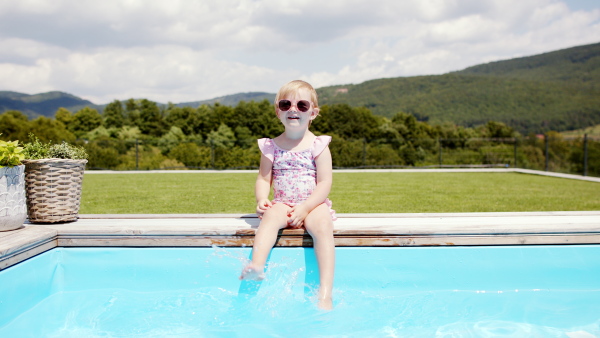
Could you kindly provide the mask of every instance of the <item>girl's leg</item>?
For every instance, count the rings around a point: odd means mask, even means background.
[[[264,268],[269,254],[277,239],[278,230],[287,226],[287,210],[289,210],[289,206],[280,203],[276,203],[269,209],[265,212],[255,235],[252,253],[252,260],[242,271],[240,279],[248,279],[259,280],[264,278]]]
[[[333,224],[328,206],[322,203],[310,213],[306,218],[304,222],[305,227],[313,239],[314,245],[319,271],[320,281],[320,285],[318,297],[319,307],[329,310],[333,308],[332,297],[335,263],[335,245],[333,235]]]

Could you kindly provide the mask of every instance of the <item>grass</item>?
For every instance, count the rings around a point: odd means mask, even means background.
[[[600,136],[600,124],[597,125],[588,127],[587,128],[570,131],[561,132],[561,134],[565,137],[582,137],[585,135],[583,134],[588,134],[588,137],[599,138]]]
[[[600,210],[600,183],[515,173],[335,173],[333,190],[330,195],[335,210],[339,213],[423,213],[458,212],[558,211]],[[254,213],[254,190],[255,173],[206,173],[186,174],[174,173],[162,174],[145,173],[141,174],[86,174],[84,180],[80,214],[132,213],[164,214],[173,213]]]

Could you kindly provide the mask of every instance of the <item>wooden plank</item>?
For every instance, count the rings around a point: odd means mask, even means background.
[[[0,270],[8,267],[41,253],[51,249],[57,246],[57,231],[52,229],[48,229],[44,227],[35,227],[28,226],[8,232],[2,233],[0,240]]]
[[[427,218],[438,217],[453,218],[457,217],[461,218],[466,217],[523,217],[550,216],[591,216],[593,215],[600,216],[600,211],[538,211],[534,212],[476,212],[454,213],[336,213],[340,219],[357,218],[367,218],[371,219],[380,218],[394,218],[398,219],[407,218]],[[80,214],[79,219],[100,219],[104,220],[109,219],[173,219],[188,218],[192,219],[211,218],[224,218],[233,219],[237,218],[258,219],[256,214]]]
[[[253,237],[247,236],[243,237],[227,236],[145,236],[141,237],[135,236],[115,237],[89,236],[91,237],[61,238],[58,239],[58,246],[65,247],[75,246],[76,247],[171,247],[210,247],[214,246],[227,247],[231,247],[252,246],[253,241]]]
[[[600,243],[600,234],[580,234],[578,235],[552,235],[530,236],[509,235],[487,236],[466,236],[462,235],[454,236],[374,236],[370,237],[358,236],[335,237],[335,243],[337,247],[358,247],[362,246],[371,247],[420,246],[486,246],[507,245],[596,244]],[[65,247],[73,246],[80,247],[209,247],[215,246],[222,247],[252,247],[254,238],[250,236],[115,236],[110,237],[96,236],[67,238],[62,237],[58,239],[58,246]],[[285,235],[278,238],[276,246],[281,247],[313,247],[313,242],[310,236]]]
[[[38,227],[26,226],[19,229],[2,233],[2,237],[0,237],[0,259],[14,255],[29,248],[34,247],[55,239],[58,233],[56,230],[43,227]]]
[[[559,213],[528,215],[520,215],[513,213],[505,215],[498,213],[491,215],[470,215],[462,217],[432,214],[427,217],[420,215],[416,217],[379,217],[369,218],[355,217],[341,218],[333,224],[335,236],[344,235],[432,235],[465,234],[475,235],[484,234],[538,234],[561,233],[587,233],[600,232],[600,212],[589,212],[587,213]],[[252,235],[260,222],[257,218],[190,218],[172,219],[168,218],[140,219],[125,218],[127,219],[82,219],[77,222],[64,224],[45,226],[57,231],[62,235],[72,236],[99,233],[117,235],[175,235],[179,234],[192,235]],[[287,229],[283,232],[290,235],[304,232],[304,230],[295,230]]]
[[[424,214],[344,214],[334,224],[334,235],[336,246],[427,246],[580,244],[600,244],[600,211],[557,212],[511,213]],[[114,215],[105,219],[100,215],[92,215],[71,223],[38,225],[27,224],[21,229],[0,233],[0,269],[57,246],[160,247],[252,246],[259,219],[254,215]],[[276,246],[313,246],[312,239],[304,229],[284,229],[279,236]]]
[[[52,249],[56,247],[58,242],[54,239],[34,247],[31,247],[17,254],[5,257],[0,258],[0,270],[4,269],[28,259],[34,256]]]

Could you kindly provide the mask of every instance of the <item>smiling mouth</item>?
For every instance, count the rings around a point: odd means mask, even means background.
[[[288,119],[295,120],[297,120],[301,118],[297,116],[291,116],[289,117],[288,118]]]

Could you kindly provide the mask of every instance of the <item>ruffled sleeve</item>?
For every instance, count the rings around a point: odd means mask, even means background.
[[[273,162],[274,160],[274,143],[272,139],[268,138],[260,138],[262,139],[258,139],[258,145],[260,150],[267,158]]]
[[[328,146],[331,140],[331,136],[323,135],[317,137],[316,138],[313,145],[312,152],[313,157],[316,157],[322,153],[324,149]]]

